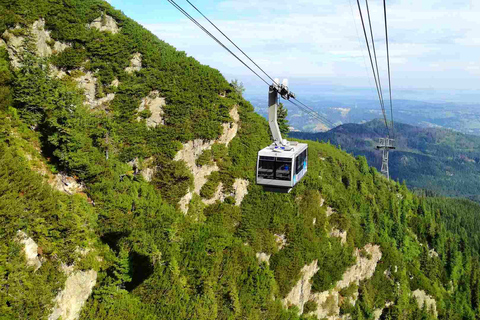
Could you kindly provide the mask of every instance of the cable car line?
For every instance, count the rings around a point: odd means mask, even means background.
[[[173,0],[168,0],[168,2],[174,6],[178,10],[214,40],[221,46],[231,54],[245,66],[260,79],[270,87],[270,84],[227,47],[194,18],[188,13],[178,4]],[[281,86],[261,68],[242,50],[227,36],[215,25],[195,6],[191,2],[187,0],[188,3],[208,21],[224,36],[240,51],[257,67],[270,79],[271,79],[276,86]],[[334,127],[333,123],[324,117],[320,115],[315,111],[309,107],[304,104],[304,108],[300,107],[300,109],[306,112],[311,116],[321,122],[325,124],[325,122]]]
[[[370,61],[371,66],[374,77],[375,82],[378,96],[379,98],[380,104],[384,118],[385,123],[387,130],[388,133],[389,131],[385,111],[383,107],[382,100],[382,96],[380,92],[378,83],[380,79],[377,80],[377,77],[375,72],[375,68],[373,62],[371,51],[365,26],[365,25],[361,8],[359,0],[357,0],[357,3],[362,25],[363,30],[367,47],[369,55]]]
[[[223,32],[209,19],[193,4],[188,0],[185,0],[201,15],[218,31],[246,57],[260,70],[274,83],[279,84],[270,76],[256,63],[240,48]]]
[[[233,45],[246,57],[261,71],[274,83],[279,84],[269,75],[239,47],[222,31],[207,17],[190,1],[186,0],[197,12],[201,15],[218,31]],[[318,120],[327,125],[331,127],[335,127],[333,123],[324,117],[320,115],[314,110],[296,99],[300,103],[304,106],[303,111],[306,111],[306,113],[314,117]],[[295,104],[295,105],[302,110],[302,108]]]
[[[365,0],[369,25],[370,32],[374,57],[377,76],[379,87],[379,89],[381,97],[382,110],[386,115],[385,109],[385,105],[384,101],[382,85],[381,84],[381,80],[379,72],[378,62],[377,57],[375,44],[373,32],[373,28],[372,26],[370,13],[369,9],[368,0]],[[388,126],[388,124],[386,121],[386,125]]]
[[[191,16],[180,6],[173,0],[168,0],[168,2],[172,4],[172,5],[189,19],[203,31],[219,44],[221,46],[231,54],[245,66],[253,73],[264,82],[269,86],[270,84],[249,66],[244,62],[234,53],[219,40],[205,28],[196,20]]]
[[[393,110],[392,94],[391,79],[391,75],[390,62],[389,51],[388,30],[387,15],[386,4],[386,0],[383,0],[384,9],[385,27],[386,40],[387,58],[388,73],[389,89],[391,116],[392,137],[395,138],[395,131],[394,127]]]
[[[288,101],[299,109],[305,112],[311,116],[315,119],[328,127],[332,128],[336,126],[330,121],[324,117],[321,116],[317,113],[313,111],[313,112],[299,104],[296,103],[291,100],[288,100]],[[299,100],[294,99],[297,101]]]
[[[319,114],[314,110],[302,102],[300,101],[296,98],[293,99],[296,101],[312,113],[316,114],[323,122],[326,122],[326,124],[333,128],[335,126],[334,123],[329,120],[325,117]]]

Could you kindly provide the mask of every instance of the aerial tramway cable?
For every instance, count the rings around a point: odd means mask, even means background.
[[[261,71],[274,83],[279,84],[270,76],[256,63],[240,48],[223,32],[209,19],[193,4],[188,0],[185,0],[201,15],[218,31],[232,44],[246,57]]]
[[[394,140],[395,136],[394,122],[393,115],[393,106],[392,97],[391,76],[390,64],[389,51],[388,30],[387,18],[386,1],[387,0],[383,0],[384,9],[385,27],[386,41],[387,57],[388,75],[389,85],[389,89],[391,116],[392,137]]]
[[[376,76],[375,68],[373,62],[372,55],[370,47],[366,30],[362,12],[360,2],[361,1],[357,0],[357,3],[362,25],[363,30],[367,47],[369,55],[372,70],[376,86],[377,92],[379,98],[380,106],[381,107],[387,131],[389,134],[389,130],[386,115],[384,110],[382,96],[379,87],[379,83],[380,79],[377,79],[377,74]]]
[[[244,62],[219,40],[205,28],[196,20],[191,16],[181,7],[173,0],[168,0],[168,2],[172,4],[175,8],[185,15],[188,18],[196,25],[214,40],[221,46],[231,54],[260,79],[268,85],[270,84],[265,80],[256,72],[249,66]]]
[[[189,14],[179,5],[173,0],[168,0],[168,2],[174,6],[178,10],[214,40],[221,46],[231,54],[245,66],[261,80],[269,86],[271,85],[226,46],[204,27],[194,18]],[[193,5],[190,1],[186,0],[194,9],[198,12],[211,24],[241,52],[260,70],[271,80],[276,84],[279,84],[271,77],[241,49],[223,32],[201,12],[197,7]],[[302,103],[303,107],[296,104],[289,100],[289,101],[296,106],[301,110],[305,112],[317,120],[334,128],[334,124],[330,121],[316,112],[316,111]]]

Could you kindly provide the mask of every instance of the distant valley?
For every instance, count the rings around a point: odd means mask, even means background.
[[[395,126],[397,150],[390,153],[389,169],[391,177],[396,180],[406,180],[407,185],[412,188],[430,190],[447,196],[466,197],[476,201],[480,200],[480,137],[464,134],[443,128],[422,128],[396,122]],[[381,153],[375,149],[378,139],[385,136],[385,128],[383,122],[377,119],[363,124],[345,124],[326,132],[311,133],[299,132],[291,132],[290,137],[329,142],[355,155],[362,155],[366,157],[369,164],[376,167],[379,171],[381,164]]]
[[[394,120],[403,123],[426,128],[432,128],[437,127],[450,129],[467,134],[480,135],[480,103],[474,103],[428,102],[412,100],[394,100]],[[309,95],[302,101],[317,112],[337,125],[348,123],[364,123],[382,117],[378,101],[352,96],[318,95]],[[284,101],[284,105],[288,108],[289,114],[288,119],[293,131],[312,132],[318,132],[327,130],[326,126],[320,123],[288,102]],[[267,117],[266,95],[253,94],[246,97],[255,107],[256,112]],[[390,115],[389,107],[387,103],[388,115]]]

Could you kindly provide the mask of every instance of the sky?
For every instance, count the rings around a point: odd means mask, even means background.
[[[288,78],[290,87],[294,88],[296,83],[314,83],[320,86],[343,86],[351,88],[373,88],[370,94],[374,95],[374,83],[356,0],[190,0],[195,5],[271,76],[275,78]],[[480,93],[480,0],[387,0],[388,26],[393,94],[413,90],[435,92],[459,92]],[[255,77],[251,72],[180,13],[167,0],[109,0],[110,4],[141,24],[163,40],[205,64],[217,69],[228,79],[240,79],[251,92],[265,84]],[[384,21],[382,0],[369,0],[382,87],[388,89]],[[227,45],[227,41],[184,0],[175,1]],[[365,2],[360,0],[366,17]]]

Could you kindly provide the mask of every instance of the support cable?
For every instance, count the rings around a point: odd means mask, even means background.
[[[188,0],[185,0],[201,15],[218,31],[232,44],[246,57],[261,71],[274,83],[278,85],[274,79],[270,76],[256,63],[240,48],[223,32],[209,19],[193,4]]]
[[[179,5],[173,0],[167,0],[171,4],[191,21],[227,51],[231,54],[261,80],[270,87],[270,84],[249,66],[226,46],[204,27],[194,18],[189,14]],[[316,111],[304,104],[297,100],[301,105],[297,104],[290,100],[289,101],[298,108],[311,116],[322,123],[332,127],[336,126],[331,121],[317,113]],[[187,0],[188,3],[193,7],[223,35],[239,50],[257,67],[270,79],[276,84],[278,83],[273,79],[262,69],[244,52],[217,27],[194,6],[191,2]]]
[[[369,55],[372,70],[374,77],[375,82],[378,96],[379,98],[380,104],[384,118],[385,124],[387,128],[387,132],[389,131],[387,123],[386,115],[382,104],[382,96],[379,89],[379,85],[378,83],[380,79],[377,80],[377,75],[376,77],[375,69],[369,43],[367,34],[364,21],[362,12],[359,0],[357,0],[357,3],[361,20],[366,43]]]
[[[386,0],[383,0],[384,9],[385,27],[386,40],[387,60],[388,71],[389,89],[390,106],[391,112],[391,118],[392,136],[394,140],[395,138],[395,131],[394,127],[393,110],[392,94],[391,77],[391,71],[390,66],[389,49],[388,32],[387,13],[386,4]]]
[[[287,100],[300,110],[310,115],[313,119],[326,126],[328,129],[333,128],[333,126],[329,124],[328,123],[328,122],[322,119],[318,118],[314,116],[306,109],[300,105],[290,100]]]
[[[318,119],[319,117],[321,121],[328,125],[332,127],[332,128],[335,127],[334,123],[329,120],[325,117],[316,112],[314,109],[308,106],[302,102],[295,98],[294,98],[296,102],[297,102],[301,105],[311,113],[316,114]]]
[[[256,72],[249,66],[244,62],[227,47],[212,34],[205,28],[196,20],[191,16],[173,0],[168,0],[169,4],[170,3],[190,20],[202,30],[214,40],[221,46],[231,54],[246,67],[260,79],[268,85],[271,85],[265,80]]]

